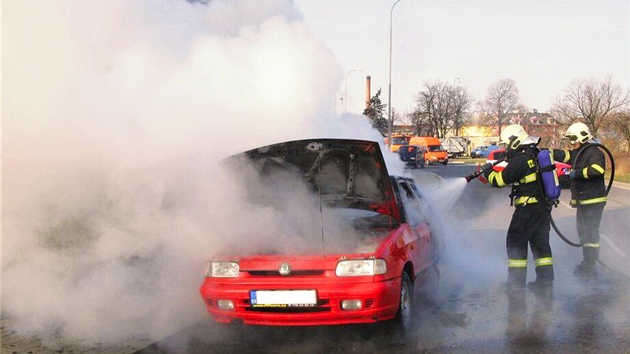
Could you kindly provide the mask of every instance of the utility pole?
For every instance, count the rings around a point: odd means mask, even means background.
[[[392,112],[391,101],[391,89],[392,67],[392,29],[393,11],[396,4],[402,0],[398,0],[391,6],[390,17],[390,25],[389,48],[389,76],[388,99],[388,146],[391,147],[392,129],[392,115],[391,110]]]

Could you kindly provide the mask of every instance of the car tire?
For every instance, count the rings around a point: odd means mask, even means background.
[[[444,162],[441,164],[446,165],[448,164],[448,160],[444,160],[446,161],[442,161]]]
[[[394,329],[399,333],[403,334],[409,330],[412,326],[413,292],[413,285],[407,272],[403,272],[402,276],[398,311],[397,312],[393,321]]]
[[[423,278],[422,291],[423,295],[434,298],[437,296],[440,280],[440,272],[438,266],[435,263],[424,271]]]

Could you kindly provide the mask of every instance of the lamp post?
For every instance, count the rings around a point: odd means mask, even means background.
[[[347,74],[345,76],[344,91],[343,102],[342,100],[343,113],[346,113],[347,95],[347,79],[349,74],[356,71],[363,71],[362,67],[348,71]]]
[[[388,146],[391,147],[392,124],[392,118],[391,113],[392,109],[391,104],[391,88],[392,66],[392,28],[393,10],[397,3],[402,0],[398,0],[391,6],[390,17],[390,26],[389,49],[389,76],[388,99]]]

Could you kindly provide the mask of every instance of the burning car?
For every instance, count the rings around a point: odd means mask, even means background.
[[[248,151],[228,158],[227,165],[236,168],[248,166],[249,171],[254,171],[259,182],[248,195],[260,200],[261,188],[303,186],[300,198],[309,200],[304,207],[317,223],[298,232],[290,231],[289,236],[274,246],[271,240],[258,250],[242,250],[214,255],[208,262],[207,271],[199,291],[210,316],[220,323],[243,323],[247,325],[293,326],[358,324],[386,321],[404,330],[411,324],[414,296],[438,280],[438,230],[426,200],[412,179],[389,175],[378,143],[372,141],[337,139],[316,139],[285,142]],[[278,212],[284,209],[289,215],[302,213],[292,202],[290,208],[275,207]],[[282,226],[274,225],[276,232],[282,232]]]

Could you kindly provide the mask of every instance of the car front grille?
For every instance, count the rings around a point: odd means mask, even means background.
[[[326,272],[323,270],[293,270],[288,276],[321,276]],[[258,270],[254,271],[246,271],[249,275],[254,277],[279,276],[284,276],[280,274],[277,270]]]

